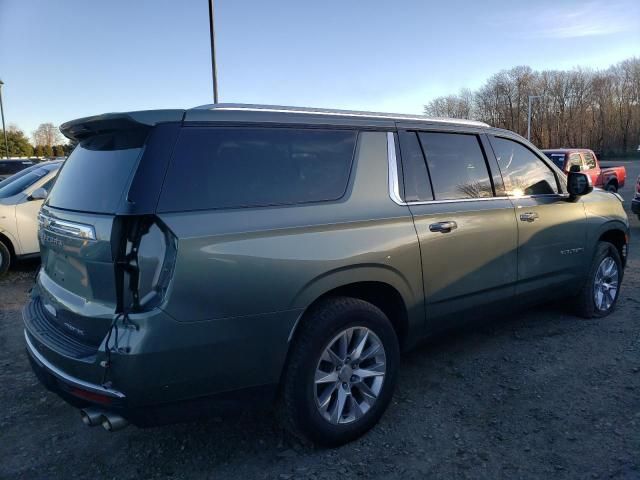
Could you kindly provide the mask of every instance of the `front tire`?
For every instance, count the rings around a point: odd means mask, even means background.
[[[11,253],[7,247],[4,243],[0,241],[0,276],[3,276],[8,270],[10,266],[11,262]]]
[[[335,297],[322,302],[305,316],[295,339],[285,375],[280,410],[287,428],[295,435],[323,446],[337,446],[358,438],[374,426],[383,414],[391,400],[396,381],[399,364],[399,348],[398,339],[391,323],[384,313],[372,304],[359,299],[344,297]]]
[[[575,301],[577,313],[584,318],[604,317],[610,314],[615,308],[619,295],[623,274],[622,260],[617,249],[612,243],[601,241],[597,245],[595,254],[585,283]]]

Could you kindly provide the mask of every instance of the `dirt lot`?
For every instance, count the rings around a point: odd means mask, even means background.
[[[630,260],[616,313],[606,319],[586,321],[573,316],[557,305],[539,308],[474,329],[439,338],[404,357],[396,399],[378,427],[358,441],[336,450],[316,450],[290,442],[270,416],[250,414],[228,419],[142,430],[133,427],[111,434],[100,428],[89,429],[81,424],[78,413],[41,387],[29,368],[23,343],[20,313],[37,265],[23,264],[0,282],[0,478],[46,479],[51,478],[206,478],[259,479],[384,477],[389,478],[640,478],[640,223],[634,217]],[[632,180],[640,171],[640,162],[626,163]],[[622,193],[629,202],[631,196],[630,184]]]

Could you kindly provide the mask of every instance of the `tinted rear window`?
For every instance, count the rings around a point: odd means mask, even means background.
[[[159,212],[279,205],[336,200],[342,197],[346,190],[356,143],[357,132],[350,130],[275,128],[192,127],[183,129],[179,137],[164,185],[159,204]]]
[[[436,201],[437,200],[448,200],[493,197],[493,190],[484,155],[478,139],[476,135],[466,134],[425,132],[420,132],[419,136],[426,159]]]
[[[49,195],[47,204],[57,208],[98,213],[115,213],[130,183],[132,176],[136,169],[146,135],[146,131],[129,130],[112,134],[94,136],[80,143],[65,162]]]

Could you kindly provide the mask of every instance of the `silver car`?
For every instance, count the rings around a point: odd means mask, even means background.
[[[0,182],[0,275],[4,274],[14,260],[27,257],[39,255],[38,230],[38,213],[43,202],[54,181],[58,171],[62,164],[62,161],[52,161],[31,166]]]

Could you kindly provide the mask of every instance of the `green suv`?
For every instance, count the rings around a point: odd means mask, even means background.
[[[39,215],[42,264],[30,300],[23,311],[26,344],[35,372],[46,386],[80,408],[84,423],[117,430],[129,422],[143,426],[193,417],[222,409],[275,404],[290,430],[319,444],[338,445],[362,435],[375,424],[389,405],[397,379],[401,352],[438,331],[510,309],[564,297],[585,317],[604,317],[615,307],[624,270],[629,227],[619,196],[603,191],[593,191],[588,177],[575,171],[566,175],[521,136],[479,122],[347,111],[220,104],[187,110],[143,111],[83,118],[64,124],[60,130],[78,145],[64,165]]]

